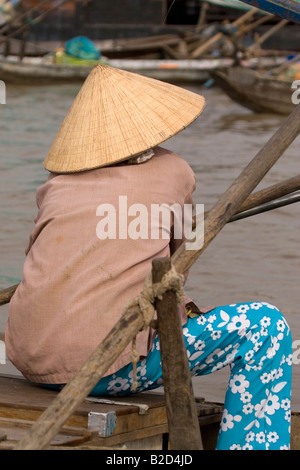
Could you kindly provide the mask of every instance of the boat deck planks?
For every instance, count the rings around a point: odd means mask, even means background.
[[[87,448],[104,449],[120,448],[133,449],[162,450],[166,446],[168,431],[168,426],[164,395],[160,393],[145,392],[126,397],[102,397],[108,400],[120,402],[120,404],[110,403],[100,403],[84,400],[60,431],[50,443],[50,447],[77,449]],[[32,384],[21,378],[6,376],[0,376],[0,449],[11,449],[16,442],[22,437],[34,422],[50,404],[57,394],[57,392]],[[216,442],[219,425],[221,419],[222,405],[204,402],[204,399],[196,399],[198,416],[203,438],[204,445],[208,448],[214,448]],[[102,433],[88,425],[90,413],[101,413],[108,416],[112,413],[115,417],[115,428],[104,437]],[[145,414],[141,414],[139,408],[135,403],[147,405],[148,409]]]

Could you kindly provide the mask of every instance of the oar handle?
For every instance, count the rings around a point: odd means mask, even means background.
[[[0,306],[5,304],[9,303],[19,284],[16,284],[0,291]]]

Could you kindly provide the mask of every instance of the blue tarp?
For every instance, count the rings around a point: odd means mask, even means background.
[[[95,45],[91,40],[84,36],[80,36],[73,38],[66,43],[65,48],[65,52],[69,55],[80,59],[89,60],[99,60],[101,56],[99,51]]]
[[[261,12],[267,12],[288,20],[298,23],[300,23],[300,0],[198,0],[202,2],[206,1],[209,3],[227,8],[231,8],[243,10],[251,9],[253,7],[259,8]]]
[[[300,0],[241,0],[247,4],[259,8],[282,18],[292,21],[296,23],[300,23]]]

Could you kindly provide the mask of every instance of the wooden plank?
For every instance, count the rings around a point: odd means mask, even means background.
[[[7,405],[15,407],[26,407],[35,410],[42,410],[48,407],[49,405],[58,394],[58,392],[33,384],[22,378],[1,375],[0,378],[0,406]],[[118,397],[118,402],[123,402],[133,403],[132,407],[120,405],[113,405],[118,415],[132,413],[136,413],[139,409],[133,404],[139,402],[146,404],[151,408],[161,407],[165,405],[164,395],[157,393],[141,393],[126,397]],[[109,404],[95,403],[88,401],[84,401],[76,408],[75,415],[83,415],[92,410],[98,411],[100,407],[103,412],[109,412],[113,407]],[[117,398],[111,397],[112,401]]]
[[[87,401],[83,401],[66,422],[66,425],[87,428],[88,420],[88,414],[91,412],[97,412],[106,413],[110,411],[114,411],[117,418],[117,422],[114,431],[114,436],[129,431],[139,429],[149,428],[156,424],[163,424],[167,423],[164,397],[159,394],[140,394],[124,398],[118,398],[118,401],[133,402],[132,406],[114,405],[94,403]],[[8,418],[16,418],[27,420],[36,421],[48,407],[59,393],[32,384],[23,379],[12,378],[0,376],[0,416]],[[145,415],[140,415],[138,411],[138,407],[134,405],[137,401],[149,406],[149,412]]]
[[[149,408],[146,415],[140,415],[138,406],[129,406],[94,403],[86,400],[78,408],[67,421],[60,431],[51,441],[49,445],[54,446],[80,446],[87,443],[93,447],[100,448],[106,447],[117,448],[124,445],[128,448],[135,448],[140,449],[144,448],[161,449],[163,436],[168,433],[168,424],[164,394],[153,392],[136,394],[130,397],[118,398],[118,401],[146,404]],[[0,376],[0,433],[3,437],[3,444],[0,448],[7,448],[20,440],[49,405],[56,396],[57,392],[34,385],[21,378]],[[88,430],[88,415],[90,411],[106,413],[113,410],[116,414],[116,426],[111,436],[105,437],[100,437],[97,432]],[[197,398],[196,407],[200,425],[204,427],[214,423],[220,423],[222,405],[211,403],[205,403],[203,398]]]
[[[50,443],[52,445],[79,445],[88,441],[92,438],[95,433],[82,429],[70,427],[63,427]],[[4,432],[6,436],[6,440],[11,441],[16,441],[20,440],[32,425],[34,422],[22,419],[0,418],[0,426],[1,432]]]

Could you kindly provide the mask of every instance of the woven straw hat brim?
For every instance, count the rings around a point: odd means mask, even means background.
[[[108,66],[97,65],[88,76],[63,122],[44,162],[45,168],[53,172],[60,173],[77,172],[113,164],[122,161],[156,146],[178,133],[194,121],[204,109],[205,101],[202,96],[182,88],[147,77]]]

